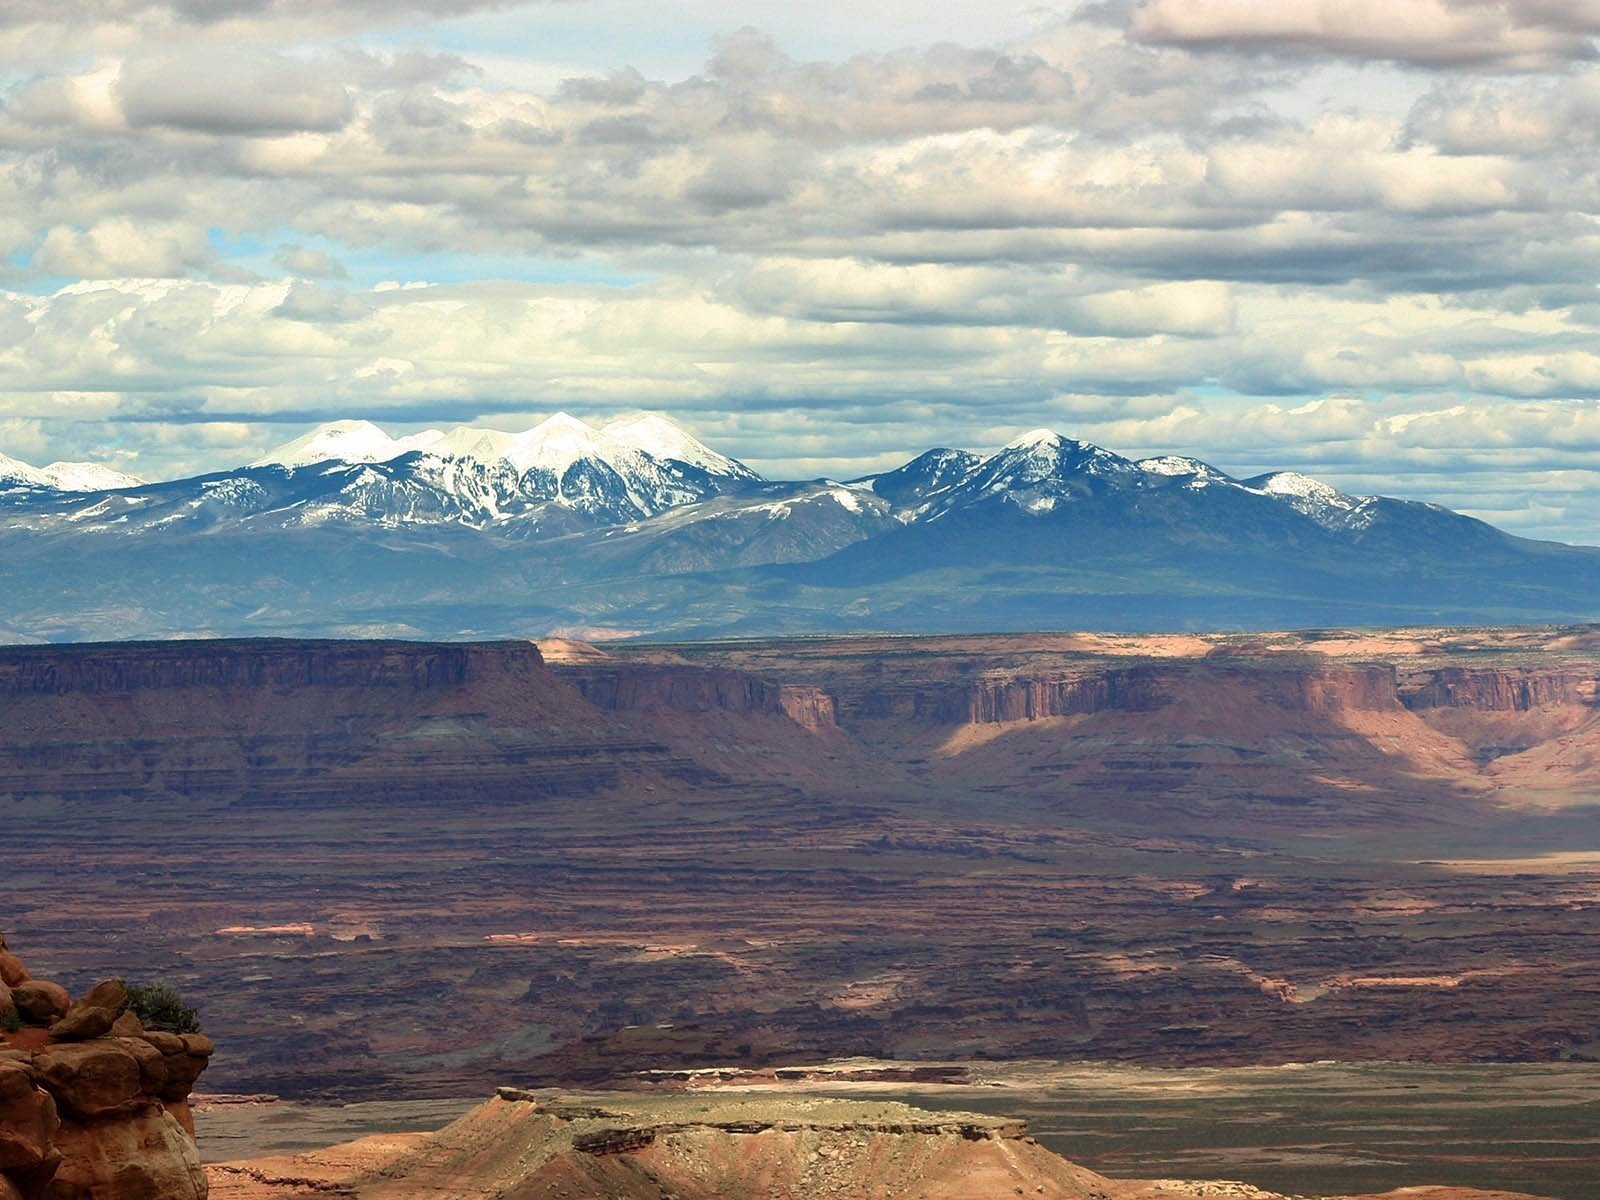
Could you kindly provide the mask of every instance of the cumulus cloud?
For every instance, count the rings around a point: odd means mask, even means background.
[[[1596,57],[1591,35],[1600,31],[1600,13],[1593,4],[1537,0],[1271,0],[1142,0],[1133,11],[1131,27],[1135,36],[1156,43],[1197,47],[1324,54],[1367,59],[1384,59],[1437,68],[1478,66],[1517,70],[1535,70]]]
[[[223,53],[203,56],[161,55],[136,59],[123,68],[116,87],[126,122],[132,127],[156,126],[216,134],[263,134],[337,130],[352,116],[351,95],[320,64],[271,55]]]
[[[195,267],[211,262],[212,252],[202,232],[190,226],[142,222],[124,217],[113,217],[97,222],[86,230],[59,225],[48,230],[33,260],[37,266],[53,275],[87,279],[116,278],[130,276],[182,276]]]
[[[343,264],[323,251],[290,244],[280,247],[274,258],[274,263],[294,275],[310,278],[325,279],[341,279],[349,277]]]
[[[1126,449],[1200,451],[1226,468],[1296,466],[1367,486],[1388,467],[1456,496],[1470,474],[1476,503],[1545,531],[1576,533],[1597,481],[1581,460],[1600,387],[1599,67],[1589,64],[1600,5],[1536,0],[1233,3],[1229,0],[1114,0],[1050,20],[1005,45],[926,45],[808,60],[753,29],[727,31],[697,70],[662,79],[599,51],[546,88],[489,65],[500,48],[454,41],[448,55],[406,30],[407,50],[345,45],[340,33],[396,19],[463,14],[476,3],[65,3],[2,6],[0,46],[56,36],[66,50],[17,65],[0,109],[1,419],[61,457],[84,457],[112,425],[148,475],[251,457],[296,421],[357,414],[413,423],[662,406],[770,469],[859,474],[940,441],[981,447],[1045,423]]]

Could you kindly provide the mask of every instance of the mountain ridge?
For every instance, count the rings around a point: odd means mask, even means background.
[[[1529,541],[1436,505],[1381,496],[1356,496],[1292,471],[1241,478],[1179,454],[1135,459],[1040,428],[987,455],[943,447],[893,469],[850,480],[769,480],[657,414],[637,414],[597,427],[559,413],[518,434],[466,426],[394,438],[370,422],[329,422],[246,466],[172,481],[81,491],[0,475],[0,544],[11,586],[0,604],[0,638],[56,641],[195,634],[377,635],[443,637],[543,635],[582,627],[604,635],[693,637],[876,631],[924,632],[1058,628],[1174,629],[1586,620],[1600,614],[1600,548]]]

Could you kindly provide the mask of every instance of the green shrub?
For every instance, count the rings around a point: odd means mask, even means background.
[[[178,1033],[197,1033],[200,1029],[197,1009],[185,1004],[180,994],[168,984],[158,982],[149,984],[125,984],[129,1000],[129,1009],[135,1013],[146,1029]]]
[[[8,1009],[0,1015],[0,1032],[7,1033],[15,1033],[21,1031],[22,1025],[19,1015],[14,1009]]]

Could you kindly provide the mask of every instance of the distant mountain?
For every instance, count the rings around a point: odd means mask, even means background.
[[[395,438],[368,421],[325,424],[243,468],[152,484],[78,463],[40,469],[0,458],[0,638],[35,640],[255,633],[475,636],[581,631],[680,636],[1087,627],[1129,629],[1310,627],[1327,625],[1594,619],[1600,616],[1600,549],[1527,541],[1432,504],[1347,494],[1290,471],[1242,479],[1181,455],[1134,460],[1042,429],[987,455],[934,449],[891,471],[852,481],[770,482],[657,414],[629,417],[597,427],[560,413],[521,433],[465,427]]]
[[[139,485],[142,480],[97,464],[82,462],[55,462],[39,469],[0,452],[0,493],[20,489],[28,489],[74,493],[85,493],[111,490]]]

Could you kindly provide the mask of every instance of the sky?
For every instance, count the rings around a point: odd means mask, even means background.
[[[1129,454],[1190,453],[1236,475],[1300,469],[1351,491],[1433,500],[1529,536],[1600,542],[1600,0],[1114,0],[1053,6],[1004,2],[696,0],[0,0],[0,451],[32,463],[92,459],[154,480],[242,463],[328,419],[370,418],[397,435],[462,422],[518,430],[559,409],[597,420],[640,409],[667,412],[715,447],[777,477],[858,476],[941,444],[983,450],[1040,425]]]

